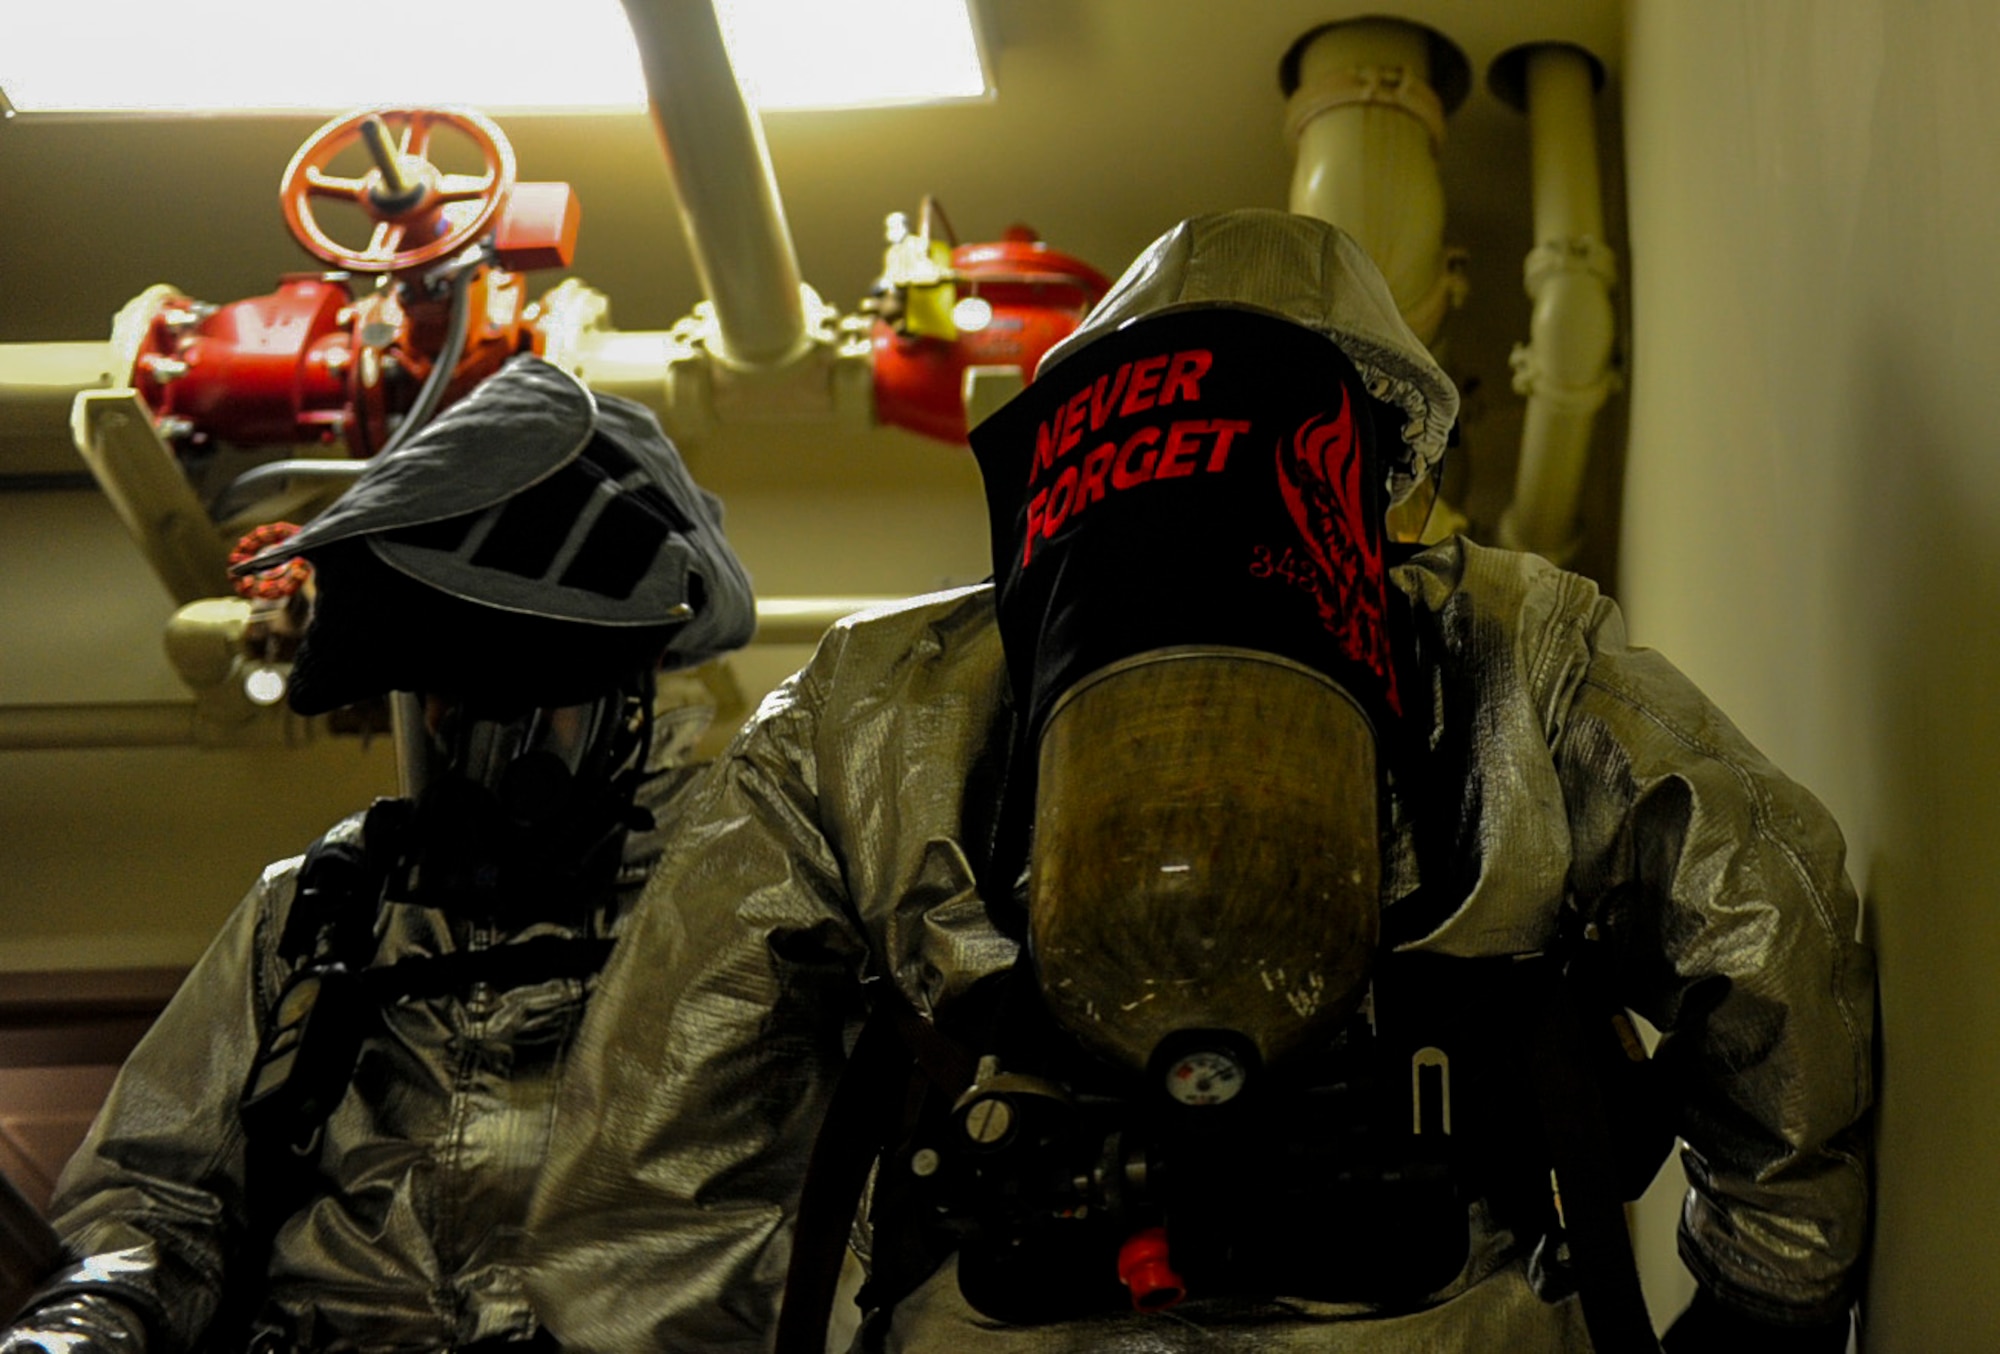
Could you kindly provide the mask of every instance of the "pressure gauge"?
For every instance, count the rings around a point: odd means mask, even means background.
[[[1217,1050],[1194,1050],[1171,1063],[1166,1074],[1166,1089],[1173,1099],[1184,1105],[1197,1106],[1219,1105],[1232,1099],[1241,1091],[1245,1080],[1245,1068],[1236,1058]]]

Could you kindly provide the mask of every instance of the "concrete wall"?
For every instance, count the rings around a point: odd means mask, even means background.
[[[2000,734],[1993,675],[2000,667],[2000,378],[2000,279],[1991,244],[2000,215],[2000,87],[1990,69],[2000,46],[2000,7],[1974,0],[1629,0],[1625,73],[1634,346],[1620,593],[1638,639],[1661,649],[1699,681],[1764,749],[1824,798],[1842,821],[1882,971],[1878,1227],[1865,1313],[1865,1348],[1888,1353],[2000,1350],[2000,1159],[1992,1138],[2000,1121],[1999,832]]]

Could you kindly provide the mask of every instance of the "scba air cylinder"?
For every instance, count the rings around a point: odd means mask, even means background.
[[[1351,1014],[1365,992],[1379,930],[1380,814],[1378,731],[1400,714],[1381,533],[1384,483],[1373,448],[1373,404],[1355,370],[1325,336],[1265,312],[1222,306],[1182,309],[1128,324],[1070,354],[973,434],[992,510],[1000,628],[1036,774],[1029,894],[1029,946],[1048,1007],[1083,1045],[1138,1070],[1188,1048],[1195,1056],[1169,1068],[1195,1096],[1225,1097],[1246,1067],[1279,1061]]]
[[[1141,1066],[1178,1031],[1229,1031],[1248,1040],[1265,1063],[1294,1049],[1330,1015],[1345,1016],[1366,978],[1377,935],[1378,866],[1373,735],[1365,715],[1338,685],[1314,669],[1265,652],[1190,646],[1148,651],[1089,674],[1058,699],[1040,738],[1030,913],[1033,952],[1053,1007],[1073,1032],[1122,1063]],[[1342,784],[1369,787],[1367,796],[1328,792]]]

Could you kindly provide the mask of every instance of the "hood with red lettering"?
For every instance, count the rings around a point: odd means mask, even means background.
[[[1037,738],[1056,700],[1079,679],[1139,653],[1192,646],[1260,651],[1323,672],[1359,702],[1379,728],[1401,710],[1383,527],[1396,410],[1373,397],[1355,365],[1329,337],[1260,307],[1205,303],[1138,316],[1072,354],[970,433],[987,492],[998,620],[1026,733]]]
[[[1135,1074],[1199,1048],[1242,1070],[1272,1066],[1320,1040],[1360,1002],[1379,932],[1383,783],[1410,691],[1407,611],[1389,585],[1384,517],[1394,476],[1414,473],[1408,417],[1384,366],[1410,391],[1421,348],[1364,347],[1299,318],[1316,299],[1322,313],[1343,308],[1320,293],[1366,276],[1389,318],[1387,293],[1331,227],[1270,212],[1190,224],[1128,273],[1119,308],[1096,317],[1023,392],[970,432],[986,493],[994,557],[996,622],[1010,672],[1020,773],[1009,772],[1009,821],[1028,821],[1027,945],[1050,1015],[1084,1047]],[[1269,972],[1310,974],[1311,1003],[1277,998]],[[1426,408],[1448,423],[1449,388],[1440,375]],[[1241,262],[1240,285],[1216,261]]]
[[[1266,311],[1331,339],[1361,376],[1372,398],[1402,413],[1399,443],[1384,439],[1386,488],[1391,503],[1401,501],[1441,458],[1460,403],[1457,389],[1401,317],[1384,278],[1360,246],[1337,227],[1315,218],[1267,209],[1247,209],[1187,219],[1156,240],[1132,264],[1074,332],[1050,350],[1039,364],[1037,379],[1134,320],[1183,309],[1220,306]]]

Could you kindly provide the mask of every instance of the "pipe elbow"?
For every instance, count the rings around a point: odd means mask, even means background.
[[[1400,312],[1422,343],[1434,342],[1449,311],[1463,302],[1467,280],[1459,254],[1443,245],[1446,205],[1438,158],[1450,110],[1462,96],[1463,56],[1441,34],[1399,19],[1375,17],[1339,21],[1316,28],[1294,45],[1281,67],[1281,85],[1287,92],[1286,131],[1296,151],[1288,209],[1336,224],[1352,236],[1380,268]]]
[[[1529,342],[1514,349],[1514,390],[1527,397],[1552,399],[1572,408],[1595,410],[1616,384],[1611,362],[1616,336],[1616,317],[1610,294],[1615,272],[1610,251],[1594,239],[1541,246],[1528,257],[1527,286],[1534,301]]]

